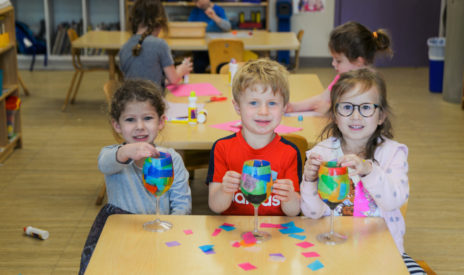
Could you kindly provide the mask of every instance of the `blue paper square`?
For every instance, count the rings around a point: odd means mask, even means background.
[[[304,232],[304,229],[297,227],[291,227],[284,229],[280,229],[279,231],[283,234],[300,233]]]
[[[307,237],[303,235],[291,234],[289,236],[296,239],[301,240],[305,240],[306,238]]]
[[[204,246],[199,246],[200,249],[204,252],[205,252],[209,251],[213,249],[214,245],[202,245]]]
[[[283,224],[280,224],[283,226],[288,228],[293,227],[295,227],[295,225],[293,221],[291,221],[291,222]]]
[[[226,231],[231,231],[236,229],[235,227],[231,226],[222,225],[218,227]]]
[[[311,269],[313,271],[319,270],[320,269],[324,267],[324,266],[319,260],[315,260],[315,261],[308,265],[307,267]]]

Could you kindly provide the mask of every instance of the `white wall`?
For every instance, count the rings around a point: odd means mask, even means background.
[[[291,31],[297,33],[301,28],[305,31],[301,47],[300,57],[330,57],[330,54],[328,50],[328,41],[330,32],[334,26],[334,14],[335,6],[334,1],[328,0],[325,3],[325,9],[320,12],[312,12],[293,14],[291,21]],[[270,18],[269,23],[271,31],[277,31],[277,19],[275,15],[275,6],[276,0],[269,0],[269,10]]]

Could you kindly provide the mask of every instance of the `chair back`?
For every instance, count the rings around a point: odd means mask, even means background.
[[[120,87],[121,83],[115,80],[109,80],[104,84],[103,89],[107,103],[109,108],[111,104],[112,98],[117,89]],[[112,127],[112,132],[113,136],[117,142],[117,143],[121,143],[125,141],[124,140],[120,135],[120,134],[115,131]]]
[[[208,44],[208,50],[211,68],[211,74],[217,74],[217,68],[219,64],[225,63],[229,63],[232,58],[239,62],[243,61],[244,49],[244,44],[242,41],[233,39],[212,39]]]
[[[219,71],[219,74],[228,74],[229,72],[229,63],[226,64],[222,66],[221,67]],[[245,63],[246,62],[238,62],[237,65],[238,63],[238,68],[242,67]]]
[[[284,134],[280,136],[295,144],[299,150],[302,163],[302,165],[304,165],[306,157],[306,152],[309,148],[309,145],[307,141],[303,136],[296,134],[288,133],[290,134]]]
[[[299,66],[299,56],[301,47],[302,39],[304,34],[304,30],[302,28],[297,34],[297,39],[299,42],[299,46],[297,50],[295,52],[295,61],[293,71],[294,71],[298,70]]]
[[[67,34],[70,41],[71,42],[75,41],[78,37],[77,33],[73,28],[70,28],[67,30]]]

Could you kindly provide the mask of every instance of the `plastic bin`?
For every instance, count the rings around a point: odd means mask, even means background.
[[[428,53],[429,59],[429,90],[432,92],[442,92],[443,85],[444,65],[445,51],[446,39],[442,37],[432,37],[427,40],[427,44],[429,49]]]

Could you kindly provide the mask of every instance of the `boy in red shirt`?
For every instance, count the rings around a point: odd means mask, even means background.
[[[243,164],[246,160],[259,159],[270,161],[272,171],[277,172],[277,179],[274,183],[272,192],[268,199],[259,208],[259,215],[280,215],[297,216],[300,211],[300,204],[299,184],[301,180],[302,163],[297,147],[274,132],[275,128],[279,125],[289,100],[289,91],[287,77],[288,73],[284,67],[277,62],[266,59],[261,59],[246,63],[235,75],[232,88],[234,109],[241,116],[242,128],[239,132],[216,141],[212,149],[207,179],[206,183],[209,184],[209,206],[212,211],[226,215],[253,215],[254,211],[252,204],[248,203],[240,189],[240,181]]]

